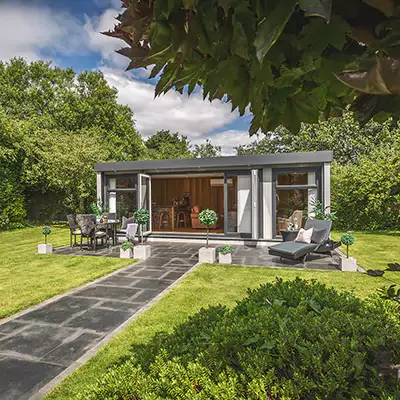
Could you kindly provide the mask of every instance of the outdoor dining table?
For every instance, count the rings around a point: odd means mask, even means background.
[[[105,221],[101,222],[100,221],[96,222],[96,227],[97,229],[101,228],[105,229],[106,235],[106,240],[107,246],[109,245],[109,241],[110,237],[112,238],[112,242],[113,246],[115,246],[117,242],[117,226],[120,222],[120,220],[116,220],[108,219],[106,223],[104,222]]]

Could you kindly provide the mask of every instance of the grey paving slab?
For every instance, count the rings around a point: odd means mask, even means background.
[[[139,277],[148,278],[159,278],[166,274],[167,271],[164,269],[152,269],[148,268],[139,272],[134,273],[134,275],[132,276],[136,277],[141,278]]]
[[[137,289],[123,287],[100,285],[95,285],[90,287],[86,288],[75,293],[74,296],[79,296],[96,298],[100,299],[104,298],[109,299],[113,299],[126,300],[130,298],[140,291]]]
[[[115,275],[101,281],[101,285],[110,285],[123,287],[127,287],[132,286],[133,283],[139,279],[140,278],[136,278],[129,276],[130,277],[123,275]]]
[[[156,290],[151,290],[149,289],[144,291],[133,299],[133,301],[139,303],[144,304],[148,302],[154,298],[164,290],[164,289],[161,288]]]
[[[79,328],[97,331],[100,332],[107,332],[114,329],[130,317],[133,313],[130,311],[113,310],[96,308],[91,308],[82,314],[76,317],[69,321],[66,325],[69,327]]]
[[[134,284],[134,288],[147,289],[155,290],[160,289],[164,289],[171,285],[170,281],[159,280],[155,279],[147,279],[143,278]]]
[[[26,400],[48,382],[65,369],[65,367],[55,365],[47,363],[36,362],[8,357],[0,357],[0,400]]]
[[[44,326],[33,324],[33,325],[22,331],[18,334],[13,336],[10,336],[0,340],[0,353],[10,352],[40,358],[63,343],[63,341],[72,336],[76,331],[72,329],[61,327]]]
[[[77,337],[62,344],[53,350],[43,357],[41,361],[57,364],[63,365],[67,367],[82,355],[90,348],[98,342],[103,336],[103,335],[90,332],[84,332]]]
[[[16,331],[19,331],[29,326],[29,323],[25,322],[26,323],[15,320],[12,320],[4,324],[0,325],[0,332],[2,335],[6,335],[14,333],[16,333]]]
[[[166,265],[171,259],[172,258],[167,257],[159,258],[155,258],[151,257],[151,258],[146,260],[140,263],[142,264],[139,265],[146,267],[158,267]]]
[[[163,279],[173,280],[174,281],[181,277],[185,272],[183,271],[171,271],[167,273],[168,274],[164,276]]]
[[[105,301],[98,305],[98,308],[102,307],[107,308],[116,309],[114,310],[130,311],[133,313],[140,309],[142,306],[141,304],[131,303],[132,302],[112,301]]]
[[[46,305],[38,310],[32,311],[18,318],[17,321],[35,321],[46,322],[55,324],[59,324],[69,319],[75,315],[92,306],[99,301],[95,299],[82,299],[71,296],[66,296],[55,302]]]

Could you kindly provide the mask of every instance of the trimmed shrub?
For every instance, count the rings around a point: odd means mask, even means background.
[[[220,399],[283,399],[398,399],[400,394],[399,383],[393,374],[389,373],[389,365],[400,363],[400,350],[396,340],[400,334],[400,327],[394,305],[382,299],[362,300],[349,293],[336,291],[314,281],[310,282],[298,279],[284,282],[278,278],[276,283],[263,285],[258,289],[248,291],[248,296],[230,310],[220,305],[202,310],[174,329],[172,333],[159,333],[147,344],[134,347],[130,358],[113,367],[84,393],[77,395],[81,400],[108,399]],[[382,354],[385,361],[382,366]]]

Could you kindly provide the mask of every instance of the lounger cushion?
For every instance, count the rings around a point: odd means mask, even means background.
[[[312,235],[311,239],[311,243],[317,243],[317,244],[321,243],[325,241],[327,236],[327,230],[325,229],[314,229]]]
[[[314,243],[309,244],[305,243],[292,241],[280,243],[269,247],[269,252],[270,254],[288,258],[296,259],[300,258],[309,253],[313,252],[318,246],[318,244],[312,244]]]
[[[296,242],[311,243],[311,240],[313,232],[313,228],[306,230],[302,228],[301,228],[298,233],[296,238],[295,239]]]

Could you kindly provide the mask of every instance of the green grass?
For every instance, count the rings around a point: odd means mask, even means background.
[[[254,288],[263,283],[272,281],[278,276],[284,279],[293,279],[298,276],[305,279],[315,279],[339,290],[346,290],[353,291],[357,296],[364,297],[376,292],[377,288],[389,284],[393,281],[400,282],[400,272],[385,273],[385,277],[389,279],[372,277],[358,273],[343,273],[339,271],[321,271],[282,269],[268,269],[264,268],[211,265],[202,265],[174,288],[149,310],[141,315],[124,331],[118,335],[85,364],[73,374],[62,382],[55,391],[45,398],[48,400],[73,399],[75,394],[83,391],[85,387],[92,384],[115,362],[128,355],[132,345],[146,343],[158,331],[170,331],[173,326],[182,322],[201,308],[210,305],[223,304],[231,306],[245,295],[248,288]],[[356,233],[356,243],[353,247],[353,255],[358,257],[361,265],[365,268],[385,268],[387,262],[395,261],[400,249],[400,237],[392,234],[387,235],[376,234]],[[334,235],[339,236],[340,232]]]
[[[132,260],[125,260],[95,257],[77,257],[62,255],[36,255],[38,243],[43,243],[44,239],[40,227],[35,227],[0,233],[1,256],[0,269],[0,318],[4,318],[54,296],[93,280],[132,263]],[[69,243],[69,230],[64,227],[53,227],[48,240],[55,248]]]

